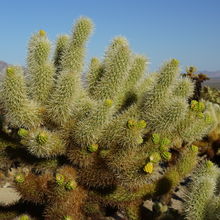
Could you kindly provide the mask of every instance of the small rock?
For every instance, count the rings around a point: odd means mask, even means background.
[[[15,189],[11,188],[0,188],[0,204],[4,205],[8,205],[13,204],[18,201],[21,197],[17,191]]]
[[[153,210],[153,204],[152,200],[146,200],[143,205],[144,207],[151,211]]]

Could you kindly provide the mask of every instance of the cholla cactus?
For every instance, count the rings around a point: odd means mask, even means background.
[[[208,86],[204,86],[206,87],[203,87],[201,95],[202,98],[206,100],[220,105],[220,91],[218,89],[209,87]]]
[[[214,121],[215,122],[213,128],[206,137],[206,138],[203,139],[195,142],[196,145],[200,146],[202,150],[201,153],[206,153],[208,156],[208,158],[215,161],[217,158],[217,161],[220,154],[220,105],[209,101],[204,101],[205,105],[208,106],[209,112],[209,114],[211,114]]]
[[[205,161],[196,169],[191,182],[188,193],[186,193],[186,197],[185,208],[186,219],[207,220],[220,220],[220,194],[219,187],[220,173],[220,169],[214,165],[211,161]]]
[[[202,84],[205,81],[210,79],[207,76],[207,75],[201,73],[197,74],[196,75],[197,69],[195,66],[190,66],[186,68],[186,73],[182,76],[188,77],[194,82],[195,86],[194,91],[194,95],[193,93],[192,99],[197,100],[199,100],[201,98]]]
[[[172,59],[165,63],[159,71],[150,75],[145,75],[148,62],[144,56],[135,54],[131,51],[127,40],[121,36],[113,39],[106,52],[103,61],[92,57],[87,74],[87,83],[84,88],[81,80],[85,54],[85,44],[94,27],[90,19],[82,17],[76,23],[70,36],[60,36],[57,40],[54,57],[50,60],[50,52],[51,44],[47,37],[46,32],[42,30],[32,36],[29,45],[27,61],[27,77],[22,73],[22,68],[12,66],[7,69],[1,86],[1,102],[2,147],[1,152],[7,151],[7,146],[12,146],[14,152],[22,152],[19,157],[13,156],[14,161],[19,160],[20,167],[28,167],[30,172],[19,172],[15,178],[15,187],[21,195],[23,201],[27,201],[43,207],[43,214],[46,220],[78,219],[82,220],[88,217],[97,219],[104,214],[104,207],[112,206],[124,211],[128,219],[141,220],[140,207],[144,198],[169,194],[191,171],[197,163],[198,148],[191,142],[202,137],[212,128],[214,121],[211,117],[208,107],[202,102],[193,101],[188,105],[188,100],[193,94],[193,84],[188,78],[182,78],[179,72],[179,63],[176,59]],[[7,158],[8,154],[0,154],[1,158]],[[172,151],[178,152],[173,156]]]

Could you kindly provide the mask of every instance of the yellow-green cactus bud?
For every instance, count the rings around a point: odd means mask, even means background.
[[[161,155],[164,160],[170,160],[172,156],[172,154],[170,152],[166,151],[164,152],[162,152]]]
[[[209,168],[213,167],[215,165],[209,160],[205,162],[205,165]]]
[[[161,145],[159,148],[159,149],[161,152],[168,151],[168,147],[164,145]]]
[[[23,183],[24,181],[25,180],[23,175],[21,174],[17,174],[15,177],[15,182],[18,183]]]
[[[142,144],[143,143],[143,139],[140,135],[137,140],[137,144]]]
[[[77,186],[77,184],[75,180],[70,180],[72,181],[68,181],[65,186],[66,190],[72,190],[76,188]]]
[[[190,148],[193,152],[198,152],[198,147],[195,145],[191,145]]]
[[[111,107],[113,103],[113,100],[109,99],[106,99],[105,101],[105,105],[109,107]]]
[[[152,162],[148,162],[144,167],[143,170],[147,173],[152,173],[153,171],[153,163]]]
[[[205,104],[203,102],[199,102],[195,100],[192,100],[191,103],[191,109],[194,111],[199,112],[203,112],[205,109]]]
[[[110,150],[101,150],[99,153],[100,157],[103,158],[104,158],[109,154]]]
[[[136,127],[137,123],[137,121],[130,119],[132,120],[128,120],[127,125],[129,129],[131,129],[135,127]]]
[[[29,216],[27,215],[23,215],[19,217],[19,220],[30,220]]]
[[[179,66],[179,61],[176,59],[172,59],[171,61],[171,65],[177,66],[178,64]]]
[[[56,180],[57,185],[60,185],[58,186],[63,185],[64,181],[64,176],[60,174],[56,174],[55,180]]]
[[[39,30],[38,34],[39,32],[39,35],[43,37],[44,36],[46,36],[46,32],[43,30]]]
[[[204,114],[201,112],[200,111],[197,115],[198,118],[203,119],[204,118]]]
[[[205,121],[207,124],[211,124],[213,121],[212,117],[210,115],[206,114],[205,115]]]
[[[6,69],[6,73],[9,75],[16,73],[15,72],[15,68],[13,67],[9,67]]]
[[[24,137],[28,135],[28,130],[24,129],[25,128],[20,128],[17,133],[20,137]]]
[[[146,121],[142,120],[140,120],[139,122],[138,120],[137,127],[142,129],[146,127],[147,125]]]
[[[72,220],[74,219],[70,216],[64,216],[63,220]]]
[[[39,143],[41,145],[45,144],[47,142],[48,138],[48,136],[44,133],[42,132],[38,134],[36,138],[37,143]]]
[[[158,202],[156,202],[153,206],[153,210],[154,210],[158,213],[163,213],[167,212],[168,208],[167,205],[163,205],[162,203]]]
[[[196,111],[198,108],[198,101],[194,100],[193,101],[192,99],[191,104],[190,106],[192,110]]]
[[[205,109],[205,104],[202,102],[198,102],[198,111],[203,112]]]
[[[167,138],[163,138],[160,143],[161,146],[166,146],[170,145],[171,141],[171,140]]]
[[[119,45],[128,45],[128,41],[123,37],[119,37],[121,36],[117,37],[114,39],[114,43],[113,47]]]
[[[90,144],[92,145],[88,146],[88,151],[92,152],[96,152],[97,151],[99,146],[97,145],[99,144]]]
[[[158,163],[161,159],[161,157],[159,153],[157,152],[155,152],[151,154],[149,158],[151,162],[156,163]]]
[[[160,135],[155,133],[156,134],[152,134],[152,140],[154,144],[159,144],[160,142]]]

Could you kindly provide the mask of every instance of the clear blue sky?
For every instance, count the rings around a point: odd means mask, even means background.
[[[119,35],[125,36],[129,41],[134,52],[144,54],[149,58],[151,63],[150,70],[156,70],[162,62],[170,58],[175,58],[179,59],[183,70],[187,65],[193,65],[197,66],[199,70],[220,70],[220,0],[34,0],[0,0],[0,59],[12,64],[25,64],[27,46],[28,40],[32,33],[42,29],[46,30],[51,40],[54,41],[59,33],[70,33],[74,22],[79,16],[87,16],[91,18],[95,24],[95,30],[87,45],[88,49],[87,60],[93,56],[102,57],[105,49],[113,37]]]

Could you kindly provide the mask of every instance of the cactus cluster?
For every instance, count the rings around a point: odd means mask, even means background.
[[[198,148],[192,144],[194,140],[199,140],[213,128],[215,121],[208,106],[203,102],[196,100],[188,101],[193,94],[194,86],[189,78],[181,76],[178,60],[172,59],[163,64],[157,73],[149,74],[145,73],[148,63],[147,58],[131,51],[127,40],[120,36],[113,39],[106,51],[102,60],[92,58],[87,71],[86,82],[82,82],[86,43],[93,29],[92,21],[85,17],[80,17],[76,22],[70,35],[59,36],[57,40],[54,55],[51,57],[51,44],[45,31],[41,30],[33,35],[29,42],[27,58],[27,70],[25,74],[20,66],[11,66],[6,69],[0,87],[1,133],[0,160],[7,161],[10,165],[15,161],[19,170],[14,179],[15,188],[21,195],[21,202],[27,201],[42,208],[42,216],[47,220],[99,219],[106,214],[106,209],[110,206],[122,211],[129,220],[138,220],[142,219],[140,209],[145,198],[170,194],[193,169],[197,163]],[[8,219],[9,212],[1,213],[1,219]],[[33,219],[26,214],[19,219]],[[22,172],[24,167],[28,168],[28,172]],[[10,158],[10,152],[15,156]],[[15,216],[20,214],[13,212]]]

